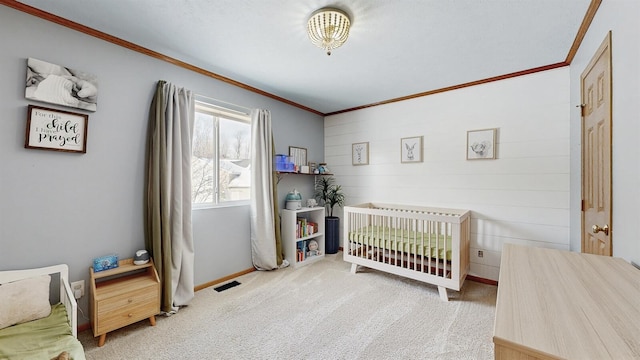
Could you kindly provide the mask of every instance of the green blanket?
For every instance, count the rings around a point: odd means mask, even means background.
[[[451,260],[451,236],[446,236],[443,234],[425,233],[407,230],[403,230],[379,226],[368,226],[349,233],[349,240],[358,244],[371,246],[378,248],[406,253],[419,256],[424,255],[434,258]]]
[[[84,350],[81,344],[72,334],[67,317],[65,306],[60,303],[53,306],[51,314],[48,317],[8,327],[0,330],[0,359],[49,360],[58,356],[61,352],[66,351],[69,353],[71,359],[78,360],[85,360]]]

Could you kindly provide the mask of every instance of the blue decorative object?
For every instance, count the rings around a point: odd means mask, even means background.
[[[96,258],[93,261],[93,271],[98,272],[118,267],[118,255],[112,254]]]
[[[290,161],[290,157],[289,156],[280,154],[276,154],[275,157],[275,165],[276,171],[283,172],[294,172],[295,166],[294,168],[294,163]]]
[[[329,173],[329,170],[326,163],[320,163],[318,169],[319,170],[319,174],[322,174]]]

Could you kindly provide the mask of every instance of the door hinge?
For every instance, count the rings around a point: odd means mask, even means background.
[[[585,204],[584,200],[585,199],[581,200],[581,211],[584,212],[585,210],[584,204]]]

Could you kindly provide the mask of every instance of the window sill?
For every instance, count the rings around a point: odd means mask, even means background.
[[[250,201],[234,201],[232,202],[228,202],[217,204],[192,204],[192,211],[201,210],[211,209],[226,208],[233,207],[250,206]]]

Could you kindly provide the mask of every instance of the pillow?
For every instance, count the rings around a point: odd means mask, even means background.
[[[42,275],[40,276],[16,281],[0,285],[0,329],[10,326],[50,316],[51,306],[49,302],[49,286],[51,279],[50,275]]]

